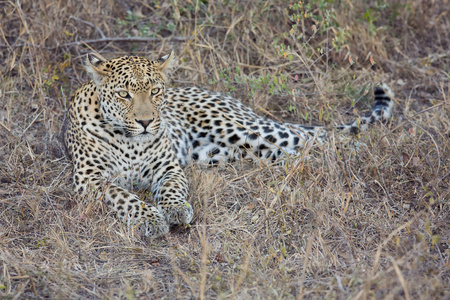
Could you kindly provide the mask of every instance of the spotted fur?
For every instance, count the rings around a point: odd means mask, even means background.
[[[179,161],[182,165],[186,165],[192,160],[210,164],[214,164],[221,161],[234,160],[249,156],[268,159],[273,161],[286,154],[295,154],[309,142],[313,140],[324,144],[327,140],[327,130],[322,126],[307,126],[291,123],[282,123],[259,116],[252,110],[233,97],[193,87],[186,88],[173,88],[168,90],[167,95],[168,103],[167,108],[163,110],[163,119]],[[393,102],[389,95],[394,95],[387,85],[375,88],[375,102],[371,113],[345,125],[336,128],[344,133],[350,133],[354,134],[367,129],[369,125],[381,120],[387,120],[392,114]]]
[[[145,235],[155,237],[167,233],[171,224],[189,224],[193,219],[193,209],[186,199],[188,192],[187,180],[181,167],[192,161],[214,164],[221,161],[240,159],[250,156],[273,160],[287,154],[295,154],[310,141],[314,139],[321,143],[327,141],[327,131],[322,127],[277,122],[257,115],[248,107],[232,97],[194,87],[182,88],[166,88],[168,77],[173,62],[172,53],[154,61],[139,57],[128,56],[107,60],[98,55],[88,54],[86,68],[92,79],[77,90],[71,102],[64,138],[68,153],[73,162],[73,179],[75,191],[81,194],[92,193],[112,206],[119,218],[129,225],[138,226]],[[387,120],[392,113],[393,102],[390,97],[392,93],[386,86],[375,88],[375,103],[371,113],[349,124],[337,127],[344,132],[355,133],[380,120]],[[157,203],[155,207],[143,201],[134,193],[136,189],[150,190]]]

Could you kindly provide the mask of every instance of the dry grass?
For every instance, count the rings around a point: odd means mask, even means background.
[[[351,2],[321,7],[326,1],[314,0],[308,12],[325,19],[327,9],[334,18],[328,27],[309,18],[298,20],[303,39],[282,38],[290,29],[288,5],[283,1],[241,1],[236,5],[210,1],[42,1],[0,1],[0,256],[0,299],[37,299],[46,298],[77,299],[215,298],[228,299],[335,299],[403,299],[450,299],[449,225],[450,173],[449,27],[448,1],[390,0],[387,7]],[[364,96],[364,90],[381,81],[388,82],[396,93],[395,118],[386,126],[378,126],[361,137],[365,144],[355,155],[351,149],[343,149],[333,138],[330,145],[309,149],[304,153],[308,158],[292,160],[284,166],[256,162],[252,165],[240,163],[208,169],[193,165],[185,169],[191,184],[190,202],[195,206],[195,220],[190,228],[173,228],[166,237],[153,241],[140,237],[117,221],[102,204],[79,198],[71,192],[69,163],[65,157],[60,137],[64,113],[71,95],[85,78],[81,60],[91,47],[107,57],[130,53],[154,57],[174,50],[179,58],[179,68],[173,77],[172,85],[197,85],[233,94],[260,112],[280,119],[313,124],[338,124],[369,109],[371,96]],[[271,96],[269,84],[258,84],[250,97],[256,78],[280,76],[284,75],[285,89]],[[275,40],[290,46],[291,61],[271,45]],[[332,50],[333,37],[341,34],[345,42]],[[105,37],[117,38],[112,42],[100,41]],[[313,27],[329,29],[314,33]],[[148,39],[145,43],[129,37]],[[86,47],[82,40],[91,40]],[[287,93],[294,89],[295,97]],[[372,67],[370,57],[377,63]]]

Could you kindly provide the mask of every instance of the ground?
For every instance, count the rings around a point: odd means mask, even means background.
[[[40,1],[4,2],[0,7],[0,259],[0,299],[146,299],[150,298],[211,299],[336,299],[439,299],[450,298],[449,225],[450,174],[449,19],[445,1],[371,1],[338,2],[317,0],[299,2],[273,1],[89,1]],[[172,77],[171,86],[195,85],[235,96],[262,115],[285,121],[333,127],[370,110],[372,89],[376,83],[385,82],[396,92],[394,116],[388,124],[379,124],[360,136],[360,148],[343,147],[333,133],[330,144],[306,149],[301,158],[274,165],[261,161],[206,168],[193,165],[186,168],[191,190],[189,199],[195,210],[194,223],[188,227],[174,227],[166,237],[154,240],[144,238],[112,217],[107,207],[91,199],[82,199],[72,192],[70,168],[61,140],[62,125],[70,96],[87,78],[83,68],[83,58],[92,49],[109,58],[131,53],[154,58],[174,51],[178,58],[178,67]]]

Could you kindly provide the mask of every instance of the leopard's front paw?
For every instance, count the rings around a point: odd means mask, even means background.
[[[186,201],[183,203],[175,206],[171,205],[158,205],[158,209],[163,213],[167,221],[167,223],[171,225],[188,224],[192,221],[193,217],[193,209],[191,205]]]
[[[162,220],[146,220],[144,221],[140,224],[139,229],[144,235],[149,237],[156,238],[164,235],[168,233],[169,231],[169,226],[164,217],[163,218]]]
[[[141,211],[135,210],[130,211],[126,221],[127,225],[138,226],[139,230],[143,235],[154,238],[162,236],[169,232],[169,225],[167,222],[165,217],[156,207],[150,206],[141,205],[135,207],[141,209]]]

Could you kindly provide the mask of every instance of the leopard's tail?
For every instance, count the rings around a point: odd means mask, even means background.
[[[384,82],[381,87],[380,85],[374,89],[374,94],[375,100],[374,104],[370,113],[357,119],[350,123],[342,125],[336,127],[340,132],[354,134],[367,130],[370,125],[379,121],[386,121],[391,117],[394,104],[393,97],[395,97],[394,93],[391,90]]]

